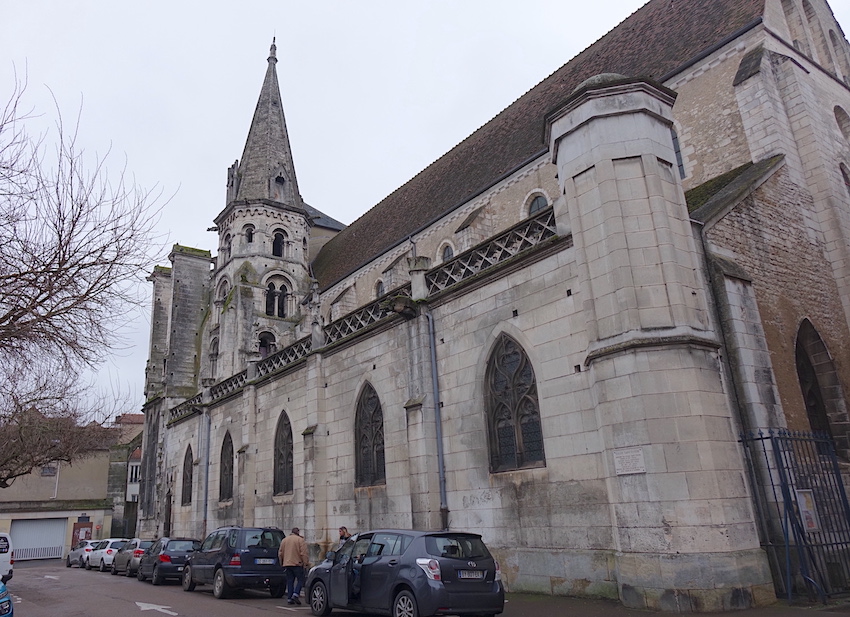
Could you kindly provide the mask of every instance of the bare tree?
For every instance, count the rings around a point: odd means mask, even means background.
[[[159,197],[126,181],[125,172],[110,177],[103,158],[88,159],[77,145],[77,125],[68,131],[58,112],[52,150],[44,136],[27,132],[33,116],[21,109],[25,85],[17,81],[12,95],[0,113],[0,441],[6,448],[0,456],[0,488],[49,460],[72,461],[109,439],[109,432],[89,422],[93,413],[105,411],[82,378],[83,370],[95,368],[120,346],[119,324],[140,304],[144,278],[156,260],[153,252],[160,249],[154,232],[160,208]]]

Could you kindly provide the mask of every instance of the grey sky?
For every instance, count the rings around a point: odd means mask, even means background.
[[[4,0],[0,14],[0,96],[11,92],[14,69],[28,77],[27,103],[43,114],[42,129],[49,129],[56,115],[49,88],[67,121],[81,108],[80,143],[93,153],[104,154],[111,146],[110,169],[119,170],[125,163],[141,187],[159,186],[172,198],[159,224],[168,241],[216,251],[216,234],[205,231],[224,205],[226,170],[241,153],[264,74],[271,38],[277,37],[278,74],[301,194],[309,204],[348,224],[644,4],[643,0],[522,0],[334,1],[248,0],[241,2],[158,0],[131,3],[112,0]],[[144,364],[147,358],[148,310],[126,329],[134,346],[107,366],[100,380],[130,384],[141,405]],[[850,27],[850,1],[832,0],[832,8],[845,31]]]

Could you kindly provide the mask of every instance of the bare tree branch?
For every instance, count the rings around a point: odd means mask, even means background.
[[[0,110],[0,324],[0,443],[21,445],[0,452],[0,488],[45,460],[72,460],[104,437],[100,426],[82,423],[94,411],[86,401],[91,396],[78,380],[82,370],[99,366],[123,343],[118,333],[128,314],[140,304],[143,281],[162,247],[154,229],[161,209],[160,194],[141,189],[127,178],[126,169],[110,177],[104,157],[87,157],[77,142],[79,114],[71,131],[64,124],[57,105],[56,135],[52,149],[48,150],[44,135],[32,136],[26,129],[33,115],[23,110],[22,99],[27,84],[17,80],[11,98]]]

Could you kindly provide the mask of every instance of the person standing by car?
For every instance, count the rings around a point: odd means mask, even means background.
[[[351,538],[351,534],[350,534],[345,526],[341,526],[339,529],[339,542],[337,548],[337,550],[341,549],[342,547],[349,538]]]
[[[278,553],[281,566],[285,568],[287,580],[287,590],[288,604],[301,604],[299,597],[301,589],[305,580],[305,567],[309,567],[309,556],[306,541],[301,537],[299,528],[294,527],[290,535],[284,538],[280,545]]]

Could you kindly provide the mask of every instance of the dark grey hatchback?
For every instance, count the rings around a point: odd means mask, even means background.
[[[320,617],[328,615],[333,608],[387,614],[393,617],[427,617],[435,615],[464,615],[491,616],[504,612],[504,594],[498,562],[492,556],[479,535],[459,532],[427,532],[404,530],[376,530],[354,535],[337,551],[329,552],[325,561],[311,569],[306,582],[306,591],[312,613]]]

